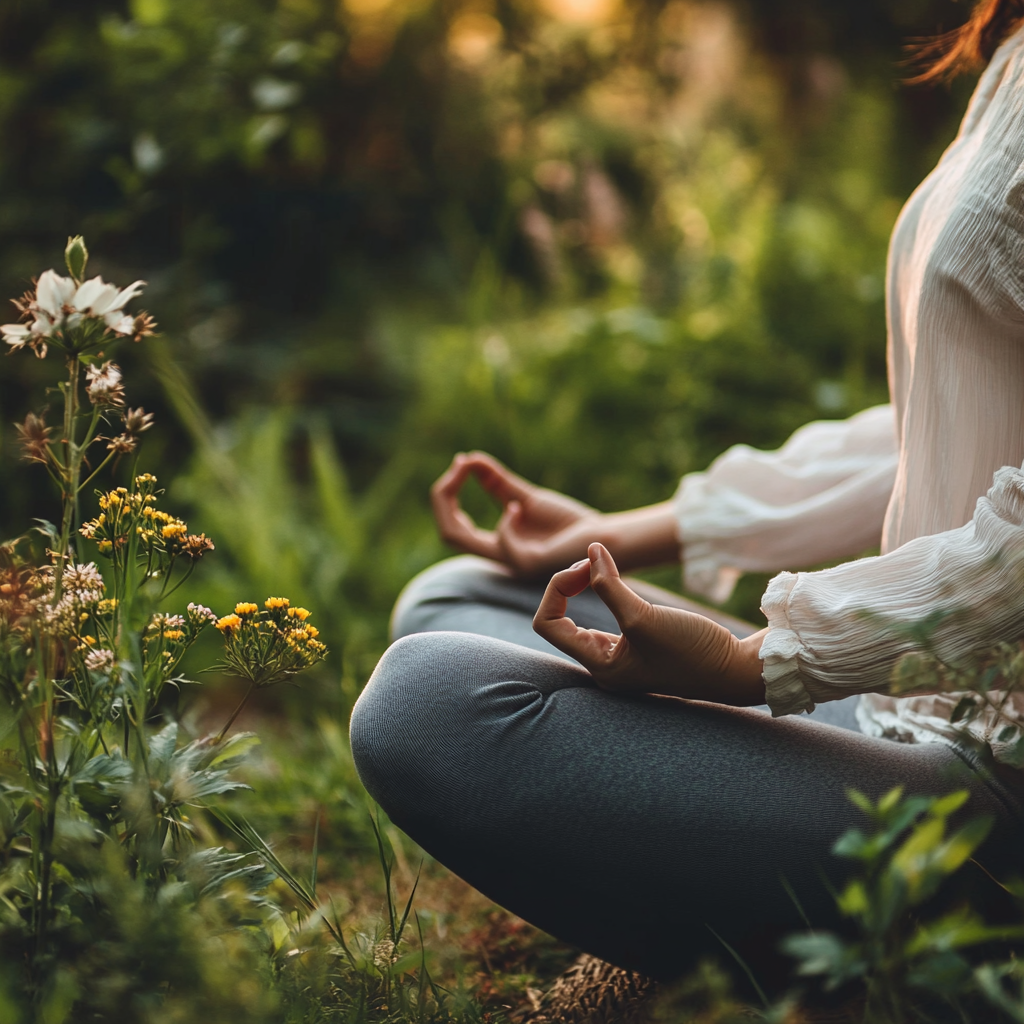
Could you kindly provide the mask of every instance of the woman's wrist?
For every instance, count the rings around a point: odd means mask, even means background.
[[[677,521],[671,501],[625,512],[601,514],[600,520],[588,525],[600,534],[592,538],[601,542],[611,553],[621,571],[630,571],[678,562],[680,546]]]
[[[725,687],[732,699],[727,702],[742,706],[747,706],[765,703],[765,690],[763,676],[763,662],[759,653],[769,629],[766,628],[750,636],[736,640],[732,646],[731,657],[724,674]]]

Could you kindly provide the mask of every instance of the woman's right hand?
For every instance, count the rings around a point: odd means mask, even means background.
[[[556,569],[585,555],[589,543],[601,535],[602,514],[582,503],[562,494],[533,484],[514,473],[492,456],[482,452],[456,454],[450,467],[434,484],[431,491],[432,508],[442,539],[459,551],[478,555],[503,563],[518,575],[529,577],[548,575]],[[495,530],[481,529],[461,507],[459,497],[462,487],[472,474],[484,489],[502,505],[503,512]]]

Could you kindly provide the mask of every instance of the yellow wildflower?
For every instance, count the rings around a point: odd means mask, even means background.
[[[187,532],[187,526],[184,522],[178,521],[162,527],[161,533],[164,539],[173,539],[183,537]]]
[[[101,615],[107,615],[113,613],[118,604],[117,599],[104,599],[97,604],[97,613]]]
[[[228,633],[240,627],[242,623],[241,618],[236,614],[230,614],[223,617],[217,621],[216,628],[222,632]]]
[[[290,607],[290,602],[288,598],[270,597],[265,601],[265,608],[272,611],[275,610]]]
[[[236,605],[234,610],[236,615],[241,616],[254,614],[258,612],[258,608],[256,604],[245,602],[241,602]]]
[[[294,618],[304,622],[311,614],[310,610],[300,607],[289,608],[287,615],[291,618]]]
[[[168,630],[163,633],[164,638],[171,641],[178,641],[183,640],[185,635],[182,630],[172,629],[173,630]]]

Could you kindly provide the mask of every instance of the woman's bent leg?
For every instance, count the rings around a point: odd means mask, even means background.
[[[460,556],[437,563],[417,576],[403,589],[393,612],[391,626],[392,640],[415,633],[434,631],[458,631],[501,639],[576,663],[534,632],[531,622],[544,591],[545,583],[518,579],[498,563],[474,556]],[[708,616],[742,637],[757,631],[757,627],[643,581],[627,578],[626,582],[645,599],[652,603],[683,608]],[[619,633],[614,616],[590,589],[569,600],[568,614],[579,626]],[[859,695],[817,706],[810,718],[859,732],[856,716]]]
[[[388,650],[352,713],[352,748],[362,781],[392,819],[425,849],[491,898],[550,933],[614,963],[658,977],[674,977],[707,952],[723,952],[711,929],[740,951],[772,947],[777,936],[804,926],[786,887],[792,888],[815,927],[833,927],[836,913],[820,872],[836,873],[830,847],[841,833],[861,820],[845,794],[853,786],[875,797],[899,784],[917,793],[944,793],[958,783],[972,788],[971,813],[1006,814],[996,799],[947,747],[892,744],[805,720],[775,720],[755,711],[663,698],[630,698],[601,692],[578,665],[519,646],[466,633],[433,632],[407,636]]]

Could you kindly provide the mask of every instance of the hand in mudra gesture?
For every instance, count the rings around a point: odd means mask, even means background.
[[[504,563],[519,575],[530,576],[546,573],[574,558],[586,547],[586,523],[594,529],[602,515],[588,506],[560,493],[533,484],[514,473],[493,457],[482,451],[456,455],[449,469],[436,481],[431,491],[432,506],[442,539],[457,549]],[[481,529],[459,505],[459,492],[472,474],[483,488],[503,506],[503,514],[494,530]]]
[[[449,469],[435,482],[430,495],[441,538],[458,550],[502,562],[519,576],[542,577],[584,556],[591,542],[600,541],[613,550],[619,563],[629,568],[662,564],[677,560],[679,541],[674,513],[669,502],[630,511],[605,514],[563,494],[532,484],[483,451],[456,455]],[[472,474],[504,510],[494,530],[481,529],[459,505],[459,492]]]
[[[623,581],[608,550],[599,543],[593,543],[585,559],[553,575],[533,621],[536,632],[587,669],[602,689],[620,692],[653,693],[738,705],[758,704],[765,701],[758,652],[765,631],[741,640],[733,636],[726,628],[695,612],[653,604],[641,598]],[[622,631],[621,636],[579,627],[566,615],[568,599],[582,592],[589,585],[613,613]]]

